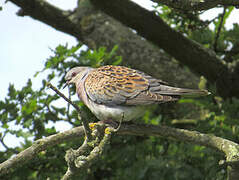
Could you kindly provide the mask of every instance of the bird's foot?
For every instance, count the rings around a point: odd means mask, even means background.
[[[98,123],[105,124],[114,128],[114,129],[118,128],[119,124],[119,123],[110,119],[106,120],[98,121],[100,122]]]
[[[122,121],[119,122],[119,123],[110,119],[107,120],[99,121],[99,123],[105,124],[110,127],[114,129],[111,130],[114,132],[116,132],[120,129]]]

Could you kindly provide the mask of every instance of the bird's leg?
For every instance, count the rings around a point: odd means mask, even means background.
[[[111,119],[100,121],[99,122],[99,123],[108,124],[108,125],[113,127],[114,128],[114,132],[117,132],[120,128],[124,118],[124,113],[122,113],[122,117],[119,122],[119,123]]]
[[[117,124],[119,123],[111,119],[109,119],[105,120],[99,121],[99,123],[105,124],[110,126],[114,128],[114,129],[118,127],[119,125]]]
[[[124,118],[124,111],[122,114],[122,118],[120,119],[119,126],[115,129],[115,133],[116,132],[120,129],[122,122]]]

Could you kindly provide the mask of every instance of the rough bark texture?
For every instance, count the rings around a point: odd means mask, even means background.
[[[204,76],[209,80],[211,84],[216,84],[218,92],[221,96],[226,97],[230,97],[234,96],[238,97],[238,94],[234,90],[239,88],[239,83],[234,83],[239,81],[238,74],[234,74],[220,58],[216,56],[215,52],[209,49],[204,48],[204,47],[196,42],[189,39],[185,37],[185,36],[169,27],[160,17],[153,13],[141,7],[134,3],[127,0],[105,0],[99,1],[95,0],[91,0],[96,6],[102,10],[126,25],[136,30],[138,34],[150,41],[161,48],[174,57],[180,62],[189,67],[192,71]]]
[[[15,156],[4,162],[0,164],[0,177],[3,177],[4,174],[6,174],[10,173],[19,167],[24,166],[22,165],[28,162],[37,156],[38,153],[47,149],[48,148],[60,143],[64,141],[68,141],[72,140],[72,138],[76,137],[80,138],[79,137],[84,135],[84,130],[83,126],[81,126],[64,132],[53,135],[50,136],[43,139],[40,139],[34,142],[33,145],[21,152]]]
[[[116,133],[120,135],[125,135],[148,136],[156,136],[168,138],[172,138],[179,141],[191,143],[201,145],[214,149],[223,153],[226,157],[226,161],[225,163],[229,165],[230,173],[230,180],[238,180],[238,172],[239,150],[239,145],[229,140],[218,137],[212,135],[200,133],[196,131],[191,131],[182,129],[178,129],[165,126],[145,125],[138,125],[134,124],[128,125],[123,123],[120,128]],[[47,149],[55,145],[72,140],[84,135],[84,130],[82,125],[81,127],[77,127],[67,131],[50,136],[46,138],[37,140],[33,145],[12,158],[0,164],[0,176],[6,174],[28,162],[32,159],[35,158],[38,153]]]
[[[239,88],[239,71],[233,66],[229,67],[225,62],[218,58],[214,52],[187,38],[172,29],[157,16],[143,8],[127,0],[104,0],[100,1],[92,0],[80,0],[77,10],[71,13],[67,11],[63,11],[42,0],[24,0],[20,1],[14,0],[9,0],[22,8],[20,15],[28,15],[45,23],[57,29],[74,36],[91,48],[97,48],[103,45],[111,49],[115,44],[119,44],[119,49],[118,54],[122,56],[124,65],[129,65],[137,69],[142,70],[154,76],[162,79],[179,86],[184,87],[196,87],[197,82],[195,76],[191,73],[183,70],[175,63],[168,58],[163,51],[155,47],[144,39],[141,36],[152,42],[163,49],[178,60],[183,64],[188,66],[193,71],[206,77],[211,84],[216,84],[218,93],[225,98],[236,96],[235,97],[239,96],[237,92]],[[131,30],[109,16],[115,17],[127,26],[136,30],[139,36]],[[95,10],[91,3],[93,2],[101,11]],[[102,10],[111,15],[110,16],[103,13]]]
[[[189,72],[187,72],[179,66],[176,62],[171,60],[164,52],[158,49],[150,43],[139,36],[127,28],[117,21],[103,13],[99,11],[93,11],[95,12],[88,15],[81,19],[81,27],[84,31],[83,41],[92,48],[96,48],[100,46],[105,46],[112,49],[115,44],[119,45],[118,54],[123,57],[123,64],[130,66],[148,73],[171,83],[174,83],[180,86],[195,87],[197,82],[195,76],[191,76],[190,81],[187,78],[192,74]],[[81,8],[76,11],[81,12],[81,9],[84,9],[84,6],[80,4]],[[196,80],[194,83],[191,80]]]
[[[193,71],[203,75],[209,80],[211,84],[216,83],[218,91],[223,97],[230,97],[234,96],[239,97],[238,88],[239,90],[239,65],[235,64],[231,66],[227,65],[210,50],[204,48],[199,44],[188,39],[181,34],[173,30],[156,15],[126,0],[102,0],[100,5],[96,0],[80,0],[78,7],[74,12],[63,11],[42,0],[9,0],[22,8],[18,14],[23,16],[28,15],[61,31],[71,34],[91,48],[97,48],[101,46],[105,46],[110,50],[116,43],[119,47],[118,54],[123,57],[123,64],[133,67],[170,82],[182,87],[195,87],[197,83],[197,79],[195,75],[183,69],[175,62],[165,55],[164,51],[157,48],[152,43],[163,49],[182,63],[188,66]],[[121,129],[121,133],[125,130],[124,133],[138,135],[157,135],[161,135],[167,137],[173,137],[177,139],[208,146],[222,151],[227,156],[227,163],[231,163],[228,169],[230,178],[238,179],[238,145],[234,143],[224,139],[187,131],[170,128],[131,127],[130,131],[126,131],[125,129]],[[7,162],[8,166],[0,166],[0,171],[8,171],[9,166],[16,167],[22,165],[21,163],[34,157],[34,155],[42,150],[43,146],[36,144],[28,150],[31,156],[25,156],[26,159],[17,156]],[[95,9],[90,2],[93,2],[101,11]],[[135,29],[138,34],[134,33],[130,28]],[[13,159],[17,165],[13,164]]]
[[[198,77],[188,71],[185,71],[176,61],[172,61],[170,57],[166,56],[164,52],[156,47],[152,44],[141,37],[128,28],[124,26],[119,22],[100,11],[95,10],[88,0],[81,0],[79,6],[75,12],[71,13],[61,10],[44,1],[38,0],[37,1],[27,0],[17,1],[19,0],[10,0],[22,8],[23,14],[28,15],[49,25],[61,31],[71,34],[91,48],[97,48],[101,46],[106,46],[109,50],[117,44],[119,47],[117,53],[123,57],[123,65],[128,65],[134,68],[141,70],[166,81],[173,85],[177,85],[181,87],[197,87]]]

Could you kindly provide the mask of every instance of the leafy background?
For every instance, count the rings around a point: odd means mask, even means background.
[[[5,161],[15,154],[23,150],[32,145],[33,141],[57,133],[55,127],[47,127],[47,124],[63,121],[73,127],[81,125],[81,122],[77,118],[77,114],[75,110],[63,103],[59,107],[60,98],[52,92],[46,86],[46,82],[51,81],[60,89],[64,86],[64,78],[66,71],[75,66],[87,66],[98,67],[102,65],[110,64],[119,65],[121,61],[121,57],[114,55],[118,48],[117,45],[110,51],[103,47],[96,50],[91,50],[79,43],[77,46],[60,45],[53,50],[53,55],[46,59],[43,69],[36,72],[35,77],[28,80],[25,86],[20,89],[16,89],[13,84],[9,85],[8,93],[4,100],[0,100],[1,138],[1,143],[5,146],[5,150],[0,152],[0,162]],[[111,143],[102,157],[97,163],[91,166],[88,172],[81,175],[83,179],[153,179],[176,180],[191,179],[195,180],[202,179],[214,179],[221,180],[226,179],[226,167],[218,165],[219,160],[224,159],[223,155],[213,150],[201,146],[180,142],[174,140],[155,137],[147,137],[113,136]],[[238,135],[239,99],[232,99],[224,100],[216,94],[214,86],[207,84],[206,80],[202,77],[199,83],[199,88],[206,88],[213,92],[211,96],[195,99],[182,99],[177,103],[166,104],[155,106],[145,113],[144,117],[138,120],[137,123],[161,124],[179,128],[184,128],[212,134],[238,142]],[[201,20],[198,14],[187,14],[180,12],[174,11],[166,6],[157,6],[161,11],[160,15],[170,25],[190,38],[202,44],[206,47],[214,49],[218,56],[226,56],[227,62],[233,62],[237,61],[239,53],[237,54],[239,29],[238,24],[234,24],[233,29],[226,30],[225,23],[233,9],[231,6],[225,9],[223,19],[221,14],[210,22]],[[64,158],[65,151],[70,148],[75,148],[79,147],[83,140],[83,136],[79,140],[57,145],[40,153],[35,159],[8,176],[2,178],[15,180],[20,179],[59,179],[63,175],[67,168]],[[23,140],[19,147],[9,148],[4,142],[7,133]],[[32,82],[42,73],[47,74],[39,89],[33,89]],[[91,121],[97,121],[87,108],[75,98],[80,107]],[[235,49],[235,53],[226,53],[233,48]],[[70,95],[74,94],[74,87],[71,87]],[[13,130],[10,126],[15,126],[20,127]],[[213,28],[209,28],[210,23],[214,25]],[[220,36],[218,37],[219,26],[220,28]]]

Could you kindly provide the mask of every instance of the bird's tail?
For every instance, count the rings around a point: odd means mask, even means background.
[[[162,85],[160,86],[160,90],[159,94],[164,95],[173,95],[183,97],[194,97],[210,95],[211,93],[209,91],[205,90],[194,89],[180,88],[172,87],[170,86]]]

